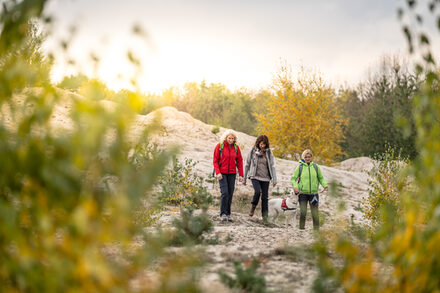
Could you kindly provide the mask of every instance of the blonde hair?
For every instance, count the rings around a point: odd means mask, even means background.
[[[237,136],[234,130],[230,129],[228,129],[224,131],[220,139],[220,143],[221,142],[225,141],[228,136],[231,135],[234,137],[234,143],[237,143]]]
[[[304,150],[301,157],[304,159],[307,154],[310,154],[313,158],[313,154],[311,150],[309,149],[305,149],[307,150]]]

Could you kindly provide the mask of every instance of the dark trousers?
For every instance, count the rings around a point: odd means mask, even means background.
[[[222,172],[222,179],[219,181],[221,194],[220,207],[220,215],[230,215],[231,213],[231,207],[233,194],[235,186],[235,184],[236,174],[223,174]]]
[[[311,211],[314,229],[319,229],[319,221],[318,202],[312,204],[311,202],[314,196],[315,195],[303,194],[299,194],[298,199],[300,206],[300,226],[299,224],[300,229],[304,229],[305,228],[305,224],[307,211],[307,203],[309,203]],[[316,196],[319,202],[319,197],[317,194]]]
[[[268,191],[270,182],[266,181],[262,181],[255,179],[251,179],[254,190],[254,195],[251,204],[257,206],[261,195],[261,199],[262,205],[261,204],[262,217],[264,218],[268,216]]]

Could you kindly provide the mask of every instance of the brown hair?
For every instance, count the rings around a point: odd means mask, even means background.
[[[255,147],[259,149],[260,149],[259,145],[262,141],[263,142],[266,144],[266,148],[270,148],[269,141],[268,137],[265,135],[261,135],[259,136],[258,136],[255,143]]]

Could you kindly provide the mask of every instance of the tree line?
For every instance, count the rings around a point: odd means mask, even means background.
[[[377,153],[383,153],[389,146],[398,149],[403,157],[412,159],[417,155],[414,140],[416,134],[411,110],[413,97],[418,91],[421,81],[420,77],[408,71],[405,62],[385,57],[378,71],[366,80],[351,88],[335,88],[325,83],[319,74],[303,68],[294,75],[289,66],[281,66],[276,74],[270,88],[252,91],[243,88],[233,91],[221,83],[189,82],[182,87],[171,87],[159,94],[140,94],[143,104],[138,114],[147,114],[163,106],[172,106],[206,123],[233,129],[252,135],[267,134],[273,143],[277,156],[295,159],[304,148],[314,149],[319,160],[327,163],[352,157],[371,156]],[[125,89],[116,92],[108,88],[103,82],[80,74],[64,78],[57,86],[88,96],[122,102],[135,93]]]

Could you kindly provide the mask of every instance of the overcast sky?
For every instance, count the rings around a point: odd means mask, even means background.
[[[309,1],[287,0],[77,0],[51,0],[47,11],[54,16],[56,33],[48,42],[48,48],[53,51],[59,40],[68,36],[68,28],[75,24],[78,30],[68,54],[80,61],[80,69],[90,75],[94,74],[116,89],[127,85],[117,77],[122,74],[127,80],[133,73],[127,61],[126,52],[129,47],[143,60],[143,74],[139,80],[142,90],[158,92],[173,85],[180,86],[187,81],[221,82],[233,90],[242,87],[258,89],[269,85],[282,59],[291,65],[294,72],[301,66],[319,70],[326,81],[336,86],[346,83],[352,85],[366,78],[367,71],[379,63],[383,55],[406,54],[407,46],[397,16],[397,8],[404,2],[389,0],[315,0]],[[62,75],[75,72],[59,60],[54,71],[54,79],[60,79]],[[148,41],[135,37],[132,32],[134,24],[139,24],[149,35]],[[89,57],[91,52],[99,56],[101,61],[95,72]]]

